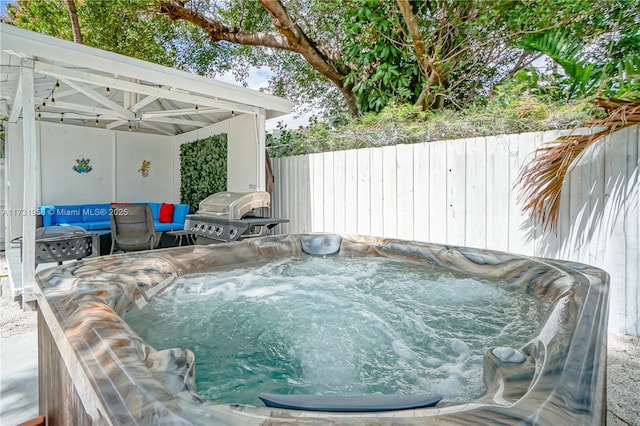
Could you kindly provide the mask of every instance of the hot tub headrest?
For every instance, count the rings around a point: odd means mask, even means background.
[[[432,407],[442,399],[442,395],[377,395],[355,396],[333,396],[311,395],[283,395],[268,393],[260,393],[258,396],[267,407],[324,412],[377,412]]]
[[[328,255],[337,253],[340,249],[342,237],[338,235],[326,234],[318,234],[316,235],[305,235],[300,237],[303,252],[313,255]]]

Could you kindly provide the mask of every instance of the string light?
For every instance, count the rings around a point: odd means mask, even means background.
[[[232,109],[231,114],[231,116],[234,117],[235,115],[235,113]]]
[[[42,117],[40,111],[37,116],[37,119],[38,121],[41,120]]]
[[[195,112],[198,113],[199,111],[198,105],[195,105]]]
[[[59,122],[62,124],[63,122],[64,124],[64,117],[63,119],[64,113],[61,113],[61,117]]]
[[[97,115],[95,121],[95,125],[98,126],[99,124],[99,115]]]
[[[111,91],[109,87],[108,88],[107,86],[106,91],[107,96],[111,95]]]
[[[128,131],[131,132],[132,130],[131,122],[129,121]]]
[[[59,86],[59,81],[56,81],[56,83],[53,88],[50,92],[49,96],[43,99],[43,101],[40,108],[45,109],[46,107],[46,101],[50,98],[51,98],[51,102],[50,102],[52,106],[55,106],[55,99],[53,95],[55,91],[59,89],[60,85]]]

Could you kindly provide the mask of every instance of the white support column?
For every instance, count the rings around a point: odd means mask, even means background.
[[[26,302],[35,300],[35,243],[37,180],[38,173],[35,113],[33,59],[22,59],[21,68],[21,80],[23,107],[22,116],[24,155],[24,172],[23,211],[26,213],[23,217],[22,242],[22,266],[23,310],[27,306]]]
[[[10,145],[7,133],[5,133],[6,140],[5,141],[5,165],[3,181],[4,186],[3,190],[5,191],[4,195],[5,199],[5,213],[11,208],[10,193]],[[11,216],[7,215],[5,218],[3,233],[4,231],[4,248],[5,252],[11,247],[11,235],[10,231],[11,221]],[[0,114],[5,115],[7,110],[6,101],[2,100],[0,103]],[[5,128],[5,132],[9,132],[7,128]]]
[[[266,138],[266,112],[264,108],[260,108],[259,113],[255,115],[256,119],[257,141],[257,181],[257,186],[256,191],[266,191],[266,166],[265,162]]]

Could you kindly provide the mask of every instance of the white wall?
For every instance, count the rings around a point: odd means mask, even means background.
[[[11,240],[22,235],[22,216],[10,213],[17,209],[21,209],[23,205],[24,160],[22,124],[20,120],[18,123],[7,123],[6,137],[5,142],[5,151],[7,155],[5,163],[5,175],[7,179],[6,183],[5,206],[7,212],[6,221],[7,232],[5,234],[5,245],[9,244]]]
[[[113,200],[114,182],[114,133],[102,129],[46,123],[40,123],[40,139],[41,197],[38,204],[64,204],[105,203]],[[83,157],[89,160],[93,170],[88,173],[78,173],[72,169],[77,160]]]
[[[260,187],[260,180],[259,169],[260,159],[264,157],[264,151],[262,151],[262,157],[258,156],[258,146],[256,124],[256,117],[253,115],[240,115],[230,120],[228,135],[227,174],[227,190],[237,192],[247,192],[259,190],[264,190],[264,184]],[[264,166],[260,172],[264,175]]]
[[[573,169],[564,185],[558,235],[544,233],[530,223],[517,202],[517,182],[522,165],[532,156],[536,147],[559,136],[560,132],[545,132],[436,142],[325,153],[273,159],[276,188],[274,211],[276,217],[289,218],[291,223],[274,228],[279,233],[324,232],[371,235],[500,250],[523,254],[572,260],[600,267],[611,274],[610,331],[640,335],[640,258],[639,157],[640,136],[636,126],[614,134],[609,141],[592,147]]]
[[[173,138],[166,136],[154,136],[147,134],[131,132],[120,132],[116,135],[115,152],[115,164],[116,168],[115,179],[115,193],[114,200],[124,202],[144,201],[153,202],[179,202],[173,192],[174,165],[173,156]],[[143,161],[150,161],[148,177],[144,177],[140,171],[141,166]]]
[[[40,123],[41,133],[40,153],[41,175],[41,204],[61,204],[104,203],[114,201],[174,201],[172,180],[173,176],[173,156],[172,149],[173,137],[132,132],[110,131],[105,129],[45,123]],[[89,158],[92,169],[90,173],[77,173],[73,168],[76,158]],[[145,178],[138,171],[143,160],[151,161],[149,177]]]

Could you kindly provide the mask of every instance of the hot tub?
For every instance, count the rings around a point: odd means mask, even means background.
[[[211,246],[192,246],[111,256],[82,261],[44,271],[36,276],[41,289],[38,299],[39,313],[39,357],[40,413],[59,424],[202,424],[225,425],[270,424],[476,424],[601,424],[606,410],[605,372],[606,368],[606,335],[608,311],[608,276],[604,271],[582,264],[527,257],[492,251],[362,236],[330,236],[313,234],[269,237]],[[177,277],[222,266],[297,256],[332,256],[385,256],[426,266],[437,265],[485,279],[497,280],[549,301],[549,308],[536,332],[527,343],[518,347],[486,348],[482,377],[486,390],[480,397],[466,402],[447,403],[443,401],[435,407],[377,412],[337,412],[322,412],[244,404],[222,404],[204,398],[195,391],[194,354],[186,348],[174,348],[158,351],[142,340],[122,318],[171,286]]]

